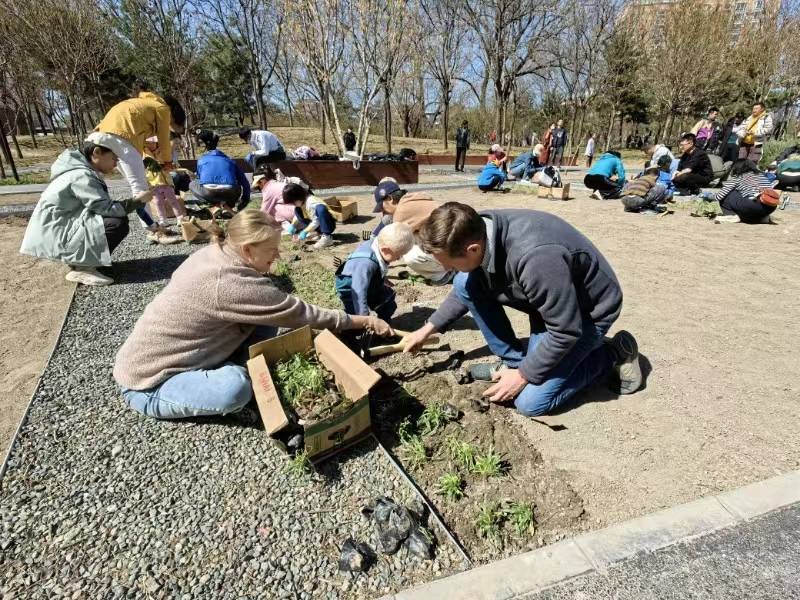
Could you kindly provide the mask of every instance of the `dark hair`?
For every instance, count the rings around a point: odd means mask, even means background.
[[[749,172],[758,174],[762,172],[753,161],[745,159],[738,159],[731,165],[730,175],[736,177]]]
[[[657,162],[657,165],[661,171],[670,170],[671,168],[672,158],[671,160],[670,155],[665,154],[660,156]]]
[[[468,121],[466,120],[465,119],[462,123],[462,126],[466,126],[468,125]]]
[[[90,141],[85,141],[82,146],[80,150],[81,153],[87,161],[87,162],[91,163],[92,156],[96,148],[99,150],[101,154],[112,152],[112,150],[104,146],[99,145],[94,143]]]
[[[744,114],[740,112],[737,112],[733,118],[744,119]]]
[[[246,128],[240,128],[238,132],[238,135],[243,141],[248,142],[251,134],[251,130],[252,129],[244,127]]]
[[[197,137],[198,141],[206,148],[206,151],[210,151],[216,149],[218,145],[219,140],[219,136],[214,133],[213,131],[205,129],[197,130]]]
[[[762,108],[766,109],[766,105],[763,100],[758,100],[752,104],[755,105],[753,106],[758,105],[762,107]]]
[[[619,151],[613,150],[609,150],[607,153],[612,155],[620,159],[621,159],[621,155]]]
[[[696,142],[696,138],[695,134],[691,133],[683,133],[680,138],[681,141],[688,141],[692,143],[694,145]]]
[[[708,113],[715,112],[719,112],[719,109],[716,107],[712,107],[707,111]]]
[[[175,124],[181,127],[185,126],[186,120],[186,114],[184,109],[177,99],[168,95],[163,98],[166,104],[169,106],[172,120]]]
[[[136,78],[133,83],[132,88],[134,95],[138,95],[138,93],[150,91],[152,89],[148,81],[143,78]]]
[[[427,253],[443,252],[452,257],[465,256],[465,248],[472,243],[484,243],[486,239],[486,228],[482,218],[471,206],[456,202],[448,202],[433,211],[419,232],[422,249]]]
[[[283,190],[283,198],[284,202],[293,204],[299,201],[305,201],[310,194],[310,190],[303,185],[296,183],[287,183]]]
[[[273,180],[277,177],[274,171],[268,164],[262,164],[254,171],[253,176],[262,175],[268,180]]]

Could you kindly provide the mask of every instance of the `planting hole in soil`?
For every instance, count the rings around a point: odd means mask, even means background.
[[[372,390],[373,425],[377,435],[422,490],[475,563],[487,562],[536,548],[582,530],[586,525],[582,500],[568,484],[566,474],[543,463],[540,456],[509,418],[513,407],[492,404],[486,412],[478,412],[473,403],[490,384],[479,382],[461,385],[452,352],[435,351],[413,355],[393,354],[372,362],[371,366],[383,373],[385,379]]]

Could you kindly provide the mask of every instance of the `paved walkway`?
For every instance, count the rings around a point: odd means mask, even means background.
[[[451,600],[543,600],[613,598],[625,600],[670,599],[800,599],[800,470],[771,479],[661,511],[486,565],[389,596],[383,600],[426,600],[430,598],[447,598]]]

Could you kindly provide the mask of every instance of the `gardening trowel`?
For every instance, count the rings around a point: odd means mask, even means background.
[[[402,352],[405,347],[405,338],[410,335],[410,332],[395,329],[395,334],[402,338],[397,342],[392,344],[382,345],[370,347],[372,335],[366,335],[362,337],[361,354],[363,358],[374,358],[397,352]],[[424,342],[423,346],[427,346],[439,344],[440,340],[439,336],[431,336]]]

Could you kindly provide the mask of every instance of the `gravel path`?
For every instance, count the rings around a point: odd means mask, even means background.
[[[456,550],[437,532],[440,542],[434,562],[422,562],[406,555],[405,548],[392,557],[381,557],[368,574],[350,575],[337,572],[338,549],[348,536],[374,545],[370,526],[358,510],[370,498],[384,493],[403,503],[411,501],[415,494],[371,441],[325,464],[321,474],[298,478],[284,472],[287,461],[262,431],[233,421],[161,422],[141,417],[124,406],[110,374],[114,355],[142,310],[184,258],[188,246],[145,246],[141,229],[132,225],[134,231],[115,255],[115,286],[93,289],[79,287],[60,342],[34,396],[29,416],[13,446],[0,492],[0,598],[15,598],[369,598],[461,569]]]

